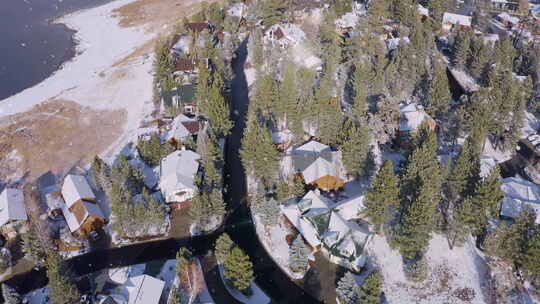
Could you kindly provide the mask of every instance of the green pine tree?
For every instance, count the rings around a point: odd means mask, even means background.
[[[286,13],[288,9],[288,4],[286,0],[262,0],[262,6],[261,10],[263,23],[266,26],[271,26],[283,22],[287,19],[286,17]]]
[[[223,263],[231,251],[234,246],[234,244],[227,233],[224,233],[220,235],[220,237],[216,240],[214,252],[216,257],[218,261],[219,262]]]
[[[449,86],[448,79],[446,73],[446,69],[440,62],[436,62],[434,66],[434,73],[430,80],[426,98],[426,108],[429,114],[435,118],[439,120],[443,119],[446,117],[449,110],[449,103],[451,99],[451,94]]]
[[[254,278],[253,266],[248,256],[240,248],[236,247],[231,250],[231,251],[226,258],[224,264],[224,274],[226,279],[230,281],[233,287],[243,292],[249,292],[250,285]]]
[[[470,54],[470,43],[471,39],[470,36],[469,31],[458,31],[453,47],[452,63],[456,69],[464,70]]]
[[[52,250],[48,252],[46,263],[46,271],[48,282],[49,296],[53,303],[58,304],[75,304],[80,303],[81,296],[76,286],[72,281],[74,277],[71,271],[62,259],[62,257],[55,251]]]
[[[500,203],[504,197],[504,194],[501,189],[502,182],[501,180],[499,167],[495,166],[487,177],[482,180],[476,187],[475,191],[471,199],[475,207],[478,211],[476,215],[477,220],[476,225],[477,233],[483,230],[487,227],[489,218],[498,216],[499,212],[498,208]]]
[[[364,127],[358,127],[352,122],[350,122],[344,131],[346,135],[341,147],[342,153],[342,160],[348,175],[357,178],[367,173],[369,169],[368,166],[370,147],[370,138],[368,129]]]
[[[357,63],[356,66],[353,78],[354,100],[353,102],[354,106],[354,113],[358,119],[364,118],[367,113],[367,104],[366,100],[367,96],[367,79],[366,70],[362,63]]]
[[[527,243],[523,259],[523,268],[526,272],[527,277],[531,278],[531,281],[537,284],[540,277],[540,230],[536,229],[533,235]]]
[[[381,275],[377,272],[373,272],[366,278],[360,289],[360,303],[365,304],[377,304],[381,303],[382,287],[382,280]]]
[[[399,206],[399,180],[394,172],[393,163],[391,160],[386,160],[377,175],[372,180],[371,188],[366,195],[365,200],[366,209],[364,211],[366,215],[371,221],[376,232],[381,232],[382,225],[389,225],[393,218],[396,211]]]

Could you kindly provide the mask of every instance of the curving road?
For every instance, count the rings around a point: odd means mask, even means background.
[[[245,119],[249,104],[248,88],[243,66],[247,57],[247,38],[241,45],[237,53],[237,57],[233,62],[235,77],[232,83],[232,101],[231,114],[235,125],[227,139],[225,158],[225,164],[226,200],[229,210],[233,210],[228,216],[224,225],[217,231],[208,235],[177,239],[168,239],[135,244],[117,248],[97,250],[69,259],[68,262],[77,276],[83,276],[101,270],[113,267],[129,266],[154,260],[175,258],[177,250],[182,247],[187,247],[196,255],[203,255],[213,248],[215,240],[221,232],[226,231],[237,244],[251,257],[256,275],[256,282],[272,299],[274,303],[317,303],[318,301],[304,292],[302,288],[295,284],[274,262],[259,242],[249,213],[249,209],[243,201],[246,196],[246,180],[239,153],[243,131],[245,127]],[[47,281],[44,269],[38,269],[15,277],[8,281],[12,286],[18,286],[20,292],[24,293],[45,286]],[[230,297],[222,286],[216,286],[221,283],[215,277],[215,270],[210,263],[203,263],[204,271],[206,280],[212,284],[209,288],[215,300],[227,303],[231,303]]]

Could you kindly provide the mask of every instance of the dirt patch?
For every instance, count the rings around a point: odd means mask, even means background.
[[[122,127],[127,115],[125,110],[96,110],[84,107],[72,101],[60,100],[51,100],[38,105],[26,112],[6,117],[0,121],[0,179],[9,177],[10,172],[6,172],[3,168],[7,168],[15,150],[19,161],[19,167],[30,180],[49,170],[55,173],[65,172],[76,164],[85,165],[93,156],[102,152],[109,146],[121,135]]]
[[[189,16],[193,7],[198,5],[198,1],[190,0],[137,0],[114,10],[113,9],[113,14],[120,18],[119,26],[126,27],[130,27],[143,25],[148,26],[148,30],[156,29],[161,26],[174,24],[181,20],[185,16]]]

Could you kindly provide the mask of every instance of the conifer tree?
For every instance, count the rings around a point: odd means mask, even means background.
[[[434,73],[429,82],[429,84],[426,101],[426,106],[427,110],[431,115],[440,120],[445,117],[449,109],[449,103],[451,98],[451,94],[446,73],[445,67],[440,63],[436,62],[434,66]]]
[[[360,303],[365,304],[377,304],[381,303],[382,286],[381,279],[381,275],[377,272],[373,272],[366,278],[364,282],[360,288]]]
[[[263,35],[260,28],[258,26],[250,37],[249,42],[249,48],[252,59],[253,57],[253,62],[255,67],[257,71],[260,71],[264,63],[263,39]]]
[[[483,42],[483,38],[479,38],[472,41],[472,49],[470,69],[469,69],[471,73],[475,78],[479,79],[481,83],[485,83],[485,76],[487,70],[491,55],[491,49],[489,45],[487,45]]]
[[[533,282],[538,283],[538,279],[540,279],[540,230],[536,229],[533,235],[527,243],[523,259],[523,268],[526,272],[527,275]]]
[[[62,259],[62,257],[55,251],[52,250],[48,252],[46,263],[46,272],[48,280],[49,296],[54,304],[75,304],[79,303],[81,296],[76,286],[72,283],[73,275],[71,271]]]
[[[289,250],[289,264],[292,271],[297,272],[302,272],[306,271],[309,265],[308,260],[309,250],[303,240],[301,235],[299,234],[293,242]]]
[[[476,229],[482,230],[487,226],[487,222],[489,218],[498,216],[499,212],[498,213],[499,203],[503,200],[504,195],[501,189],[502,182],[501,180],[499,167],[495,166],[487,177],[482,180],[476,187],[474,194],[471,198],[472,202],[475,206],[475,210],[480,210],[476,216],[477,222]]]
[[[449,223],[448,236],[451,250],[454,246],[465,242],[467,235],[476,228],[477,219],[476,217],[477,211],[474,209],[476,208],[470,198],[467,198],[461,202],[454,208],[452,216],[452,220],[450,224]]]
[[[469,136],[465,141],[461,151],[453,167],[449,176],[448,182],[451,194],[450,196],[452,200],[459,200],[464,198],[473,194],[476,184],[479,179],[480,162],[478,154],[474,152],[474,144]]]
[[[279,91],[278,87],[277,82],[272,74],[268,73],[264,73],[264,74],[260,76],[256,84],[255,103],[257,108],[266,120],[270,120],[274,118],[274,115],[278,116],[279,119],[281,115],[284,114],[279,111]]]
[[[370,27],[372,31],[380,32],[387,19],[389,15],[389,4],[388,0],[377,0],[375,1],[371,1],[370,6],[368,10],[368,22]]]
[[[234,246],[233,242],[227,233],[224,233],[220,235],[220,237],[216,240],[214,252],[218,261],[223,262],[224,262],[226,258],[229,254]]]
[[[337,16],[339,17],[347,13],[348,12],[352,11],[352,2],[348,0],[333,0],[333,4],[332,7],[333,7],[335,11]]]
[[[387,225],[391,222],[395,212],[399,206],[399,182],[398,178],[394,172],[393,163],[391,160],[386,160],[377,175],[372,180],[372,184],[370,189],[366,195],[365,200],[366,208],[364,212],[374,226],[374,230],[379,233],[383,225]]]
[[[42,266],[45,262],[46,254],[45,249],[37,232],[34,224],[30,224],[27,232],[22,235],[22,250],[31,261],[37,266]]]
[[[271,186],[279,168],[278,153],[277,148],[273,145],[271,135],[267,128],[263,128],[254,117],[248,120],[242,141],[242,146],[240,151],[240,155],[242,159],[242,163],[247,174],[253,175],[257,180],[262,181],[267,187]]]
[[[263,0],[262,4],[261,13],[262,11],[263,24],[266,26],[271,26],[282,22],[286,20],[285,14],[287,10],[287,0]]]
[[[440,166],[437,157],[437,140],[434,132],[427,131],[426,138],[417,147],[409,158],[408,163],[401,190],[401,197],[404,198],[402,216],[397,240],[401,252],[404,257],[408,259],[419,258],[427,246],[437,222],[437,209],[441,199],[442,177]]]
[[[366,102],[367,94],[366,90],[367,86],[367,77],[365,67],[363,67],[363,63],[357,63],[356,66],[353,78],[354,100],[354,113],[358,119],[364,118],[367,113],[367,104]]]
[[[429,14],[435,19],[435,22],[440,24],[442,21],[442,17],[444,12],[446,12],[447,8],[446,6],[447,0],[429,0],[428,3]]]
[[[197,65],[198,73],[198,80],[195,93],[195,97],[199,104],[199,106],[206,107],[208,102],[211,80],[211,75],[207,65],[202,59]]]
[[[254,277],[253,266],[248,256],[238,247],[234,247],[228,255],[225,260],[224,265],[224,272],[225,278],[231,282],[233,287],[243,292],[247,292]]]
[[[500,68],[505,71],[513,71],[513,63],[516,56],[517,52],[513,45],[510,37],[506,36],[496,41],[494,49],[494,56],[495,60],[499,63]]]
[[[359,289],[358,284],[357,286],[354,276],[350,272],[346,272],[343,277],[339,280],[337,284],[336,293],[340,303],[347,304],[359,304],[363,302],[360,302]]]
[[[468,31],[458,31],[453,47],[453,52],[452,63],[456,69],[464,70],[466,64],[469,57],[470,49],[470,36]]]
[[[227,104],[223,95],[223,81],[219,73],[214,73],[213,81],[212,81],[208,95],[208,102],[201,105],[200,110],[209,120],[212,128],[216,135],[220,135],[227,136],[230,132],[233,126],[233,122],[230,119],[230,112],[229,105]]]
[[[392,10],[394,14],[395,19],[397,20],[402,24],[406,26],[410,26],[416,21],[416,17],[415,2],[408,0],[392,0]]]
[[[276,110],[278,118],[285,120],[287,127],[289,124],[289,120],[294,120],[298,118],[295,115],[298,99],[297,87],[296,80],[296,68],[294,64],[289,62],[285,65],[283,75],[283,80],[279,88],[279,106],[277,110]]]
[[[370,136],[367,128],[363,127],[358,127],[352,122],[350,122],[344,131],[345,133],[345,137],[341,147],[342,153],[342,160],[348,175],[357,178],[367,173],[368,169],[368,160],[370,149]]]

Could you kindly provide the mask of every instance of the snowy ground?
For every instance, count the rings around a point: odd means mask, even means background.
[[[446,239],[439,235],[434,235],[430,243],[426,256],[429,267],[428,277],[423,283],[415,284],[407,280],[403,268],[402,258],[398,251],[390,248],[385,238],[379,236],[375,236],[369,246],[368,251],[384,277],[384,292],[388,303],[490,303],[490,299],[482,293],[488,291],[488,284],[485,280],[488,276],[488,268],[483,258],[478,255],[471,240],[462,247],[456,247],[450,250]]]
[[[243,294],[237,290],[230,288],[226,282],[224,284],[227,290],[234,298],[242,303],[249,304],[265,304],[270,303],[270,299],[253,281],[250,286],[251,292],[252,290],[252,295],[248,297]],[[223,266],[219,263],[219,272],[222,280],[225,282],[224,274],[224,270]]]
[[[294,279],[302,279],[309,269],[309,268],[303,273],[297,273],[292,271],[289,266],[289,247],[286,240],[286,236],[290,234],[285,227],[282,215],[277,226],[265,227],[258,216],[252,212],[253,221],[255,225],[257,234],[266,251],[283,271],[290,277]]]

